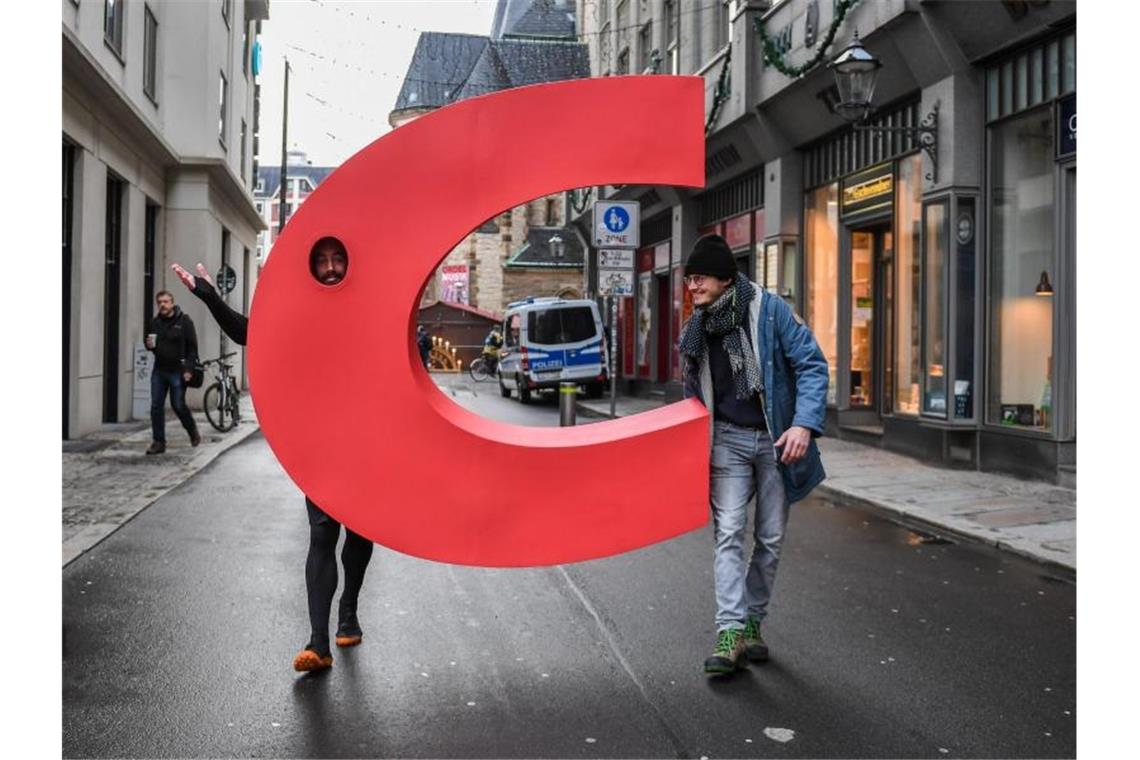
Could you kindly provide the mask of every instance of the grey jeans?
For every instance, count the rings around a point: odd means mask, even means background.
[[[731,628],[743,628],[747,615],[763,620],[772,594],[780,552],[788,517],[788,506],[772,443],[767,432],[739,427],[717,420],[714,425],[710,473],[710,497],[715,536],[714,573],[717,608],[716,623],[718,631]],[[754,502],[756,507],[753,531],[754,545],[750,559],[746,561],[744,553],[749,508]]]

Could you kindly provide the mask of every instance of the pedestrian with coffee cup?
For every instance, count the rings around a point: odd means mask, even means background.
[[[195,421],[185,401],[186,382],[190,379],[198,357],[196,332],[191,318],[175,305],[173,295],[166,289],[155,294],[158,313],[152,320],[146,339],[146,347],[156,355],[151,378],[151,405],[152,443],[145,453],[151,455],[164,453],[166,448],[165,425],[165,401],[168,391],[171,399],[171,405],[190,438],[191,446],[199,446],[201,439]]]

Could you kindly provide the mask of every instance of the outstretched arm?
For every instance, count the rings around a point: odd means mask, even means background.
[[[171,268],[191,292],[203,301],[225,334],[232,340],[240,345],[246,345],[247,336],[248,318],[225,303],[217,292],[207,271],[201,263],[197,264],[198,277],[176,263]]]

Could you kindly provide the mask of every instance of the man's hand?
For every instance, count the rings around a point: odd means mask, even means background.
[[[193,374],[188,370],[184,370],[182,373],[183,380],[186,382],[189,382]]]
[[[811,438],[811,432],[806,428],[799,426],[792,426],[785,431],[775,443],[775,447],[782,447],[783,451],[780,460],[784,464],[791,464],[803,458],[807,451]]]
[[[171,267],[187,288],[192,291],[195,290],[196,285],[194,275],[177,263],[173,263]],[[215,283],[202,263],[198,263],[196,267],[199,276],[213,287]]]

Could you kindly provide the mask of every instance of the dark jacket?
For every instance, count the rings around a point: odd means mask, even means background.
[[[771,440],[776,441],[790,426],[801,426],[811,431],[812,436],[807,453],[801,460],[789,465],[779,464],[788,502],[793,503],[803,498],[824,479],[825,474],[815,440],[824,431],[829,373],[828,364],[812,332],[781,297],[773,296],[754,284],[756,295],[750,305],[750,319],[754,327],[751,338],[763,379],[764,411]],[[684,368],[684,397],[696,397],[710,410],[710,423],[714,416],[711,372],[707,355],[695,362],[686,360]]]
[[[190,317],[183,312],[179,307],[175,305],[173,313],[169,319],[157,314],[152,320],[148,332],[156,334],[155,346],[152,350],[155,355],[155,368],[166,372],[193,369],[198,357],[197,339],[194,325]]]
[[[237,344],[244,346],[247,340],[248,318],[230,307],[226,304],[213,286],[205,280],[195,276],[195,287],[191,292],[204,302],[224,333]]]

